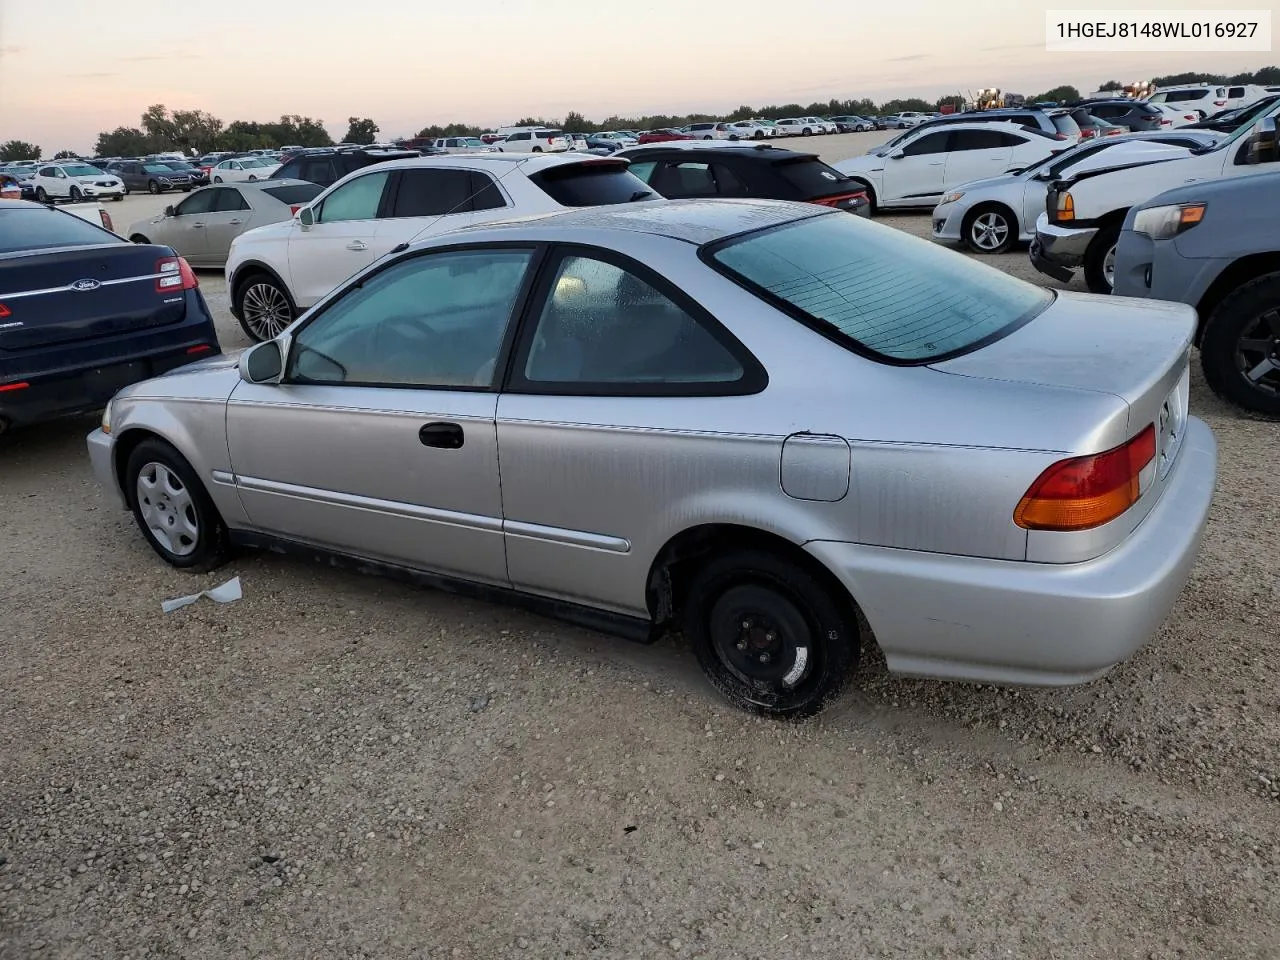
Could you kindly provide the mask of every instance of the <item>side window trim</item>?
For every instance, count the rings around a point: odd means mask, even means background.
[[[611,249],[589,245],[556,243],[548,246],[538,265],[536,280],[515,325],[517,336],[500,383],[501,392],[513,394],[594,397],[700,397],[752,395],[763,391],[768,385],[768,371],[749,349],[704,307],[671,282],[643,263]],[[583,383],[573,390],[565,383],[529,381],[522,375],[544,307],[562,262],[571,257],[583,257],[607,263],[629,272],[652,287],[682,310],[741,364],[744,375],[734,382],[614,384]]]
[[[469,243],[463,242],[416,251],[385,262],[380,262],[365,272],[355,275],[328,294],[310,309],[306,319],[291,336],[283,367],[286,373],[280,382],[291,383],[286,371],[292,370],[297,337],[331,308],[348,292],[363,286],[382,273],[409,261],[423,257],[475,250],[530,250],[530,260],[512,308],[503,340],[496,359],[491,385],[482,387],[466,386],[395,385],[382,387],[365,384],[327,384],[331,386],[349,386],[353,388],[488,393],[501,393],[509,377],[513,356],[530,303],[546,265],[548,244],[535,241],[496,241],[483,243]],[[300,385],[313,385],[301,381]]]

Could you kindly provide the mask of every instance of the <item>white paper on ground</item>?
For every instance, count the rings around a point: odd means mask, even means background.
[[[195,594],[168,600],[162,601],[162,608],[164,612],[168,613],[197,602],[201,597],[206,597],[218,603],[227,603],[240,600],[243,596],[239,575],[215,587]]]

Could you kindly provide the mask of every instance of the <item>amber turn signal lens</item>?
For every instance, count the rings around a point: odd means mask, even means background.
[[[1153,423],[1123,445],[1102,453],[1060,461],[1044,471],[1023,497],[1014,513],[1015,524],[1026,529],[1062,531],[1078,531],[1098,527],[1118,517],[1130,508],[1141,496],[1141,472],[1155,458],[1155,431]]]

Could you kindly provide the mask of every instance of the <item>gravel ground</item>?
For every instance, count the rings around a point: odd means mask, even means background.
[[[216,574],[194,578],[166,568],[91,482],[82,443],[91,419],[15,433],[0,444],[0,759],[0,958],[192,958],[818,957],[1272,958],[1280,956],[1279,719],[1274,692],[1280,485],[1274,467],[1275,425],[1248,420],[1217,402],[1196,377],[1191,408],[1210,422],[1221,444],[1221,478],[1201,560],[1170,619],[1152,645],[1096,683],[1058,691],[895,680],[868,656],[844,700],[803,726],[764,722],[727,708],[701,681],[691,654],[674,642],[642,648],[509,610],[271,556],[246,556]],[[244,601],[162,614],[159,602],[236,575],[244,581]],[[243,345],[216,272],[200,276],[228,348]],[[828,160],[862,151],[879,135],[811,140]],[[152,197],[109,205],[120,229],[156,208]],[[1038,283],[1021,250],[993,262]],[[926,216],[892,216],[885,222],[924,236]]]

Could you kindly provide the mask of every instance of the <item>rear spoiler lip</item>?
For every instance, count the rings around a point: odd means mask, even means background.
[[[150,248],[169,251],[171,256],[177,256],[176,252],[172,252],[170,247],[160,244],[132,244],[122,238],[118,243],[84,244],[13,251],[6,253],[0,253],[0,263],[32,256],[106,249],[115,249],[126,245],[133,248]]]

